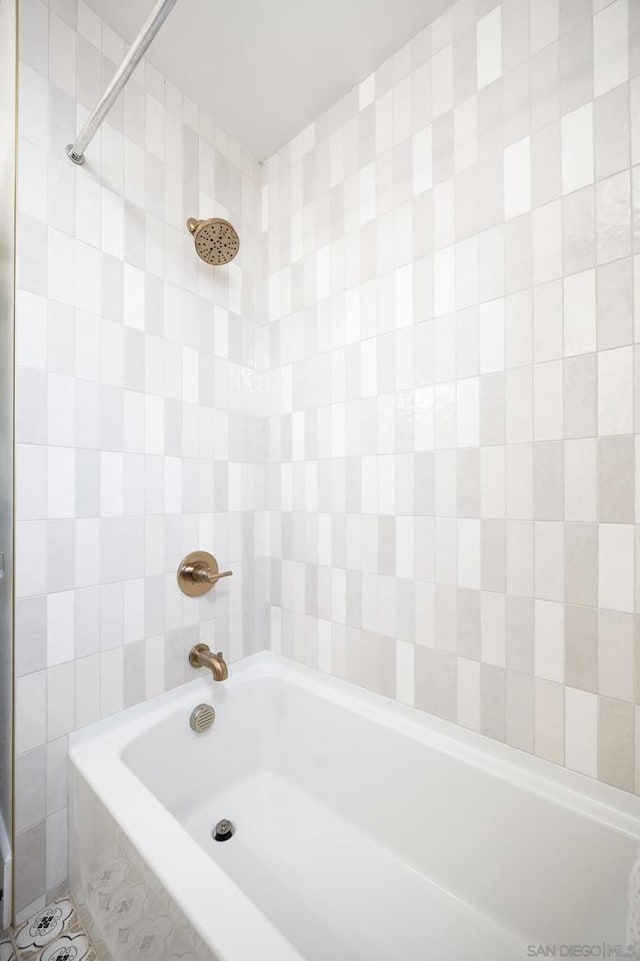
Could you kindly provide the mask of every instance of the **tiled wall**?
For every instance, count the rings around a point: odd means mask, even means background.
[[[266,163],[262,199],[267,244],[270,326],[270,460],[267,484],[271,553],[271,644],[275,650],[629,791],[640,791],[636,625],[640,588],[636,573],[640,485],[637,479],[640,315],[633,299],[640,275],[640,139],[640,4],[635,0],[462,0]]]
[[[78,169],[62,152],[123,54],[122,42],[80,2],[21,0],[21,33],[17,347],[17,910],[25,916],[66,878],[65,758],[68,732],[185,680],[185,655],[193,640],[214,638],[234,659],[271,641],[273,649],[628,790],[640,791],[640,761],[636,763],[636,616],[640,591],[635,572],[637,411],[636,348],[640,327],[633,297],[640,273],[638,219],[640,144],[640,4],[627,0],[462,0],[259,169],[250,157],[148,65],[139,71]],[[239,260],[220,272],[199,264],[184,228],[186,216],[227,215],[240,229]],[[174,585],[177,561],[195,546],[212,549],[235,576],[202,601],[184,600]]]
[[[39,905],[66,877],[66,753],[68,732],[191,678],[185,655],[196,640],[213,642],[233,659],[255,650],[265,636],[260,581],[264,545],[258,521],[262,498],[263,418],[255,416],[253,382],[263,362],[258,317],[260,304],[259,167],[246,152],[147,64],[140,67],[87,153],[87,165],[75,168],[63,152],[124,54],[123,42],[81,2],[21,0],[17,342],[16,865],[15,907],[20,917]],[[184,225],[187,216],[227,216],[238,228],[242,248],[235,263],[214,271],[199,261]],[[235,575],[201,600],[185,598],[176,587],[175,572],[181,557],[194,548],[210,549]]]

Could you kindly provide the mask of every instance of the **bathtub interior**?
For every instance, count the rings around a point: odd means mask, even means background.
[[[190,707],[184,707],[132,740],[123,753],[123,762],[215,861],[307,958],[325,957],[340,944],[340,958],[385,958],[392,945],[395,956],[418,959],[426,941],[453,952],[447,938],[453,929],[463,952],[483,939],[497,958],[514,958],[524,942],[562,943],[626,939],[629,878],[638,857],[638,838],[572,805],[571,792],[551,792],[543,779],[519,783],[517,764],[507,776],[483,769],[481,751],[464,759],[434,741],[396,730],[381,711],[359,710],[287,678],[276,676],[248,677],[234,686],[215,688],[216,723],[210,732],[196,736],[187,724]],[[211,828],[221,817],[230,819],[236,828],[232,840],[222,843],[212,840]]]

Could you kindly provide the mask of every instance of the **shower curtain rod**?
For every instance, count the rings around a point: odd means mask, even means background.
[[[93,138],[147,49],[157,34],[178,0],[158,0],[135,40],[127,52],[108,86],[73,143],[66,146],[66,154],[75,164],[84,164],[84,151]]]

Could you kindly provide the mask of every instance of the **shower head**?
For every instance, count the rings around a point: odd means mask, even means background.
[[[199,257],[208,264],[215,265],[223,265],[229,263],[238,253],[240,244],[237,232],[229,222],[220,218],[213,218],[205,220],[198,220],[190,218],[186,222],[187,228],[194,238],[195,248]]]

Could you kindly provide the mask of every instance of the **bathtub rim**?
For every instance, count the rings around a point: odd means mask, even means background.
[[[256,956],[275,961],[303,961],[301,954],[188,833],[171,813],[125,762],[123,755],[129,745],[167,717],[189,709],[215,694],[210,678],[202,676],[69,735],[69,766],[88,784],[203,940],[211,947],[219,961],[254,961]],[[475,768],[640,841],[640,798],[634,795],[411,707],[271,652],[259,652],[233,664],[225,687],[230,690],[256,678],[279,679],[449,755]],[[212,898],[225,909],[220,915],[210,916]]]

